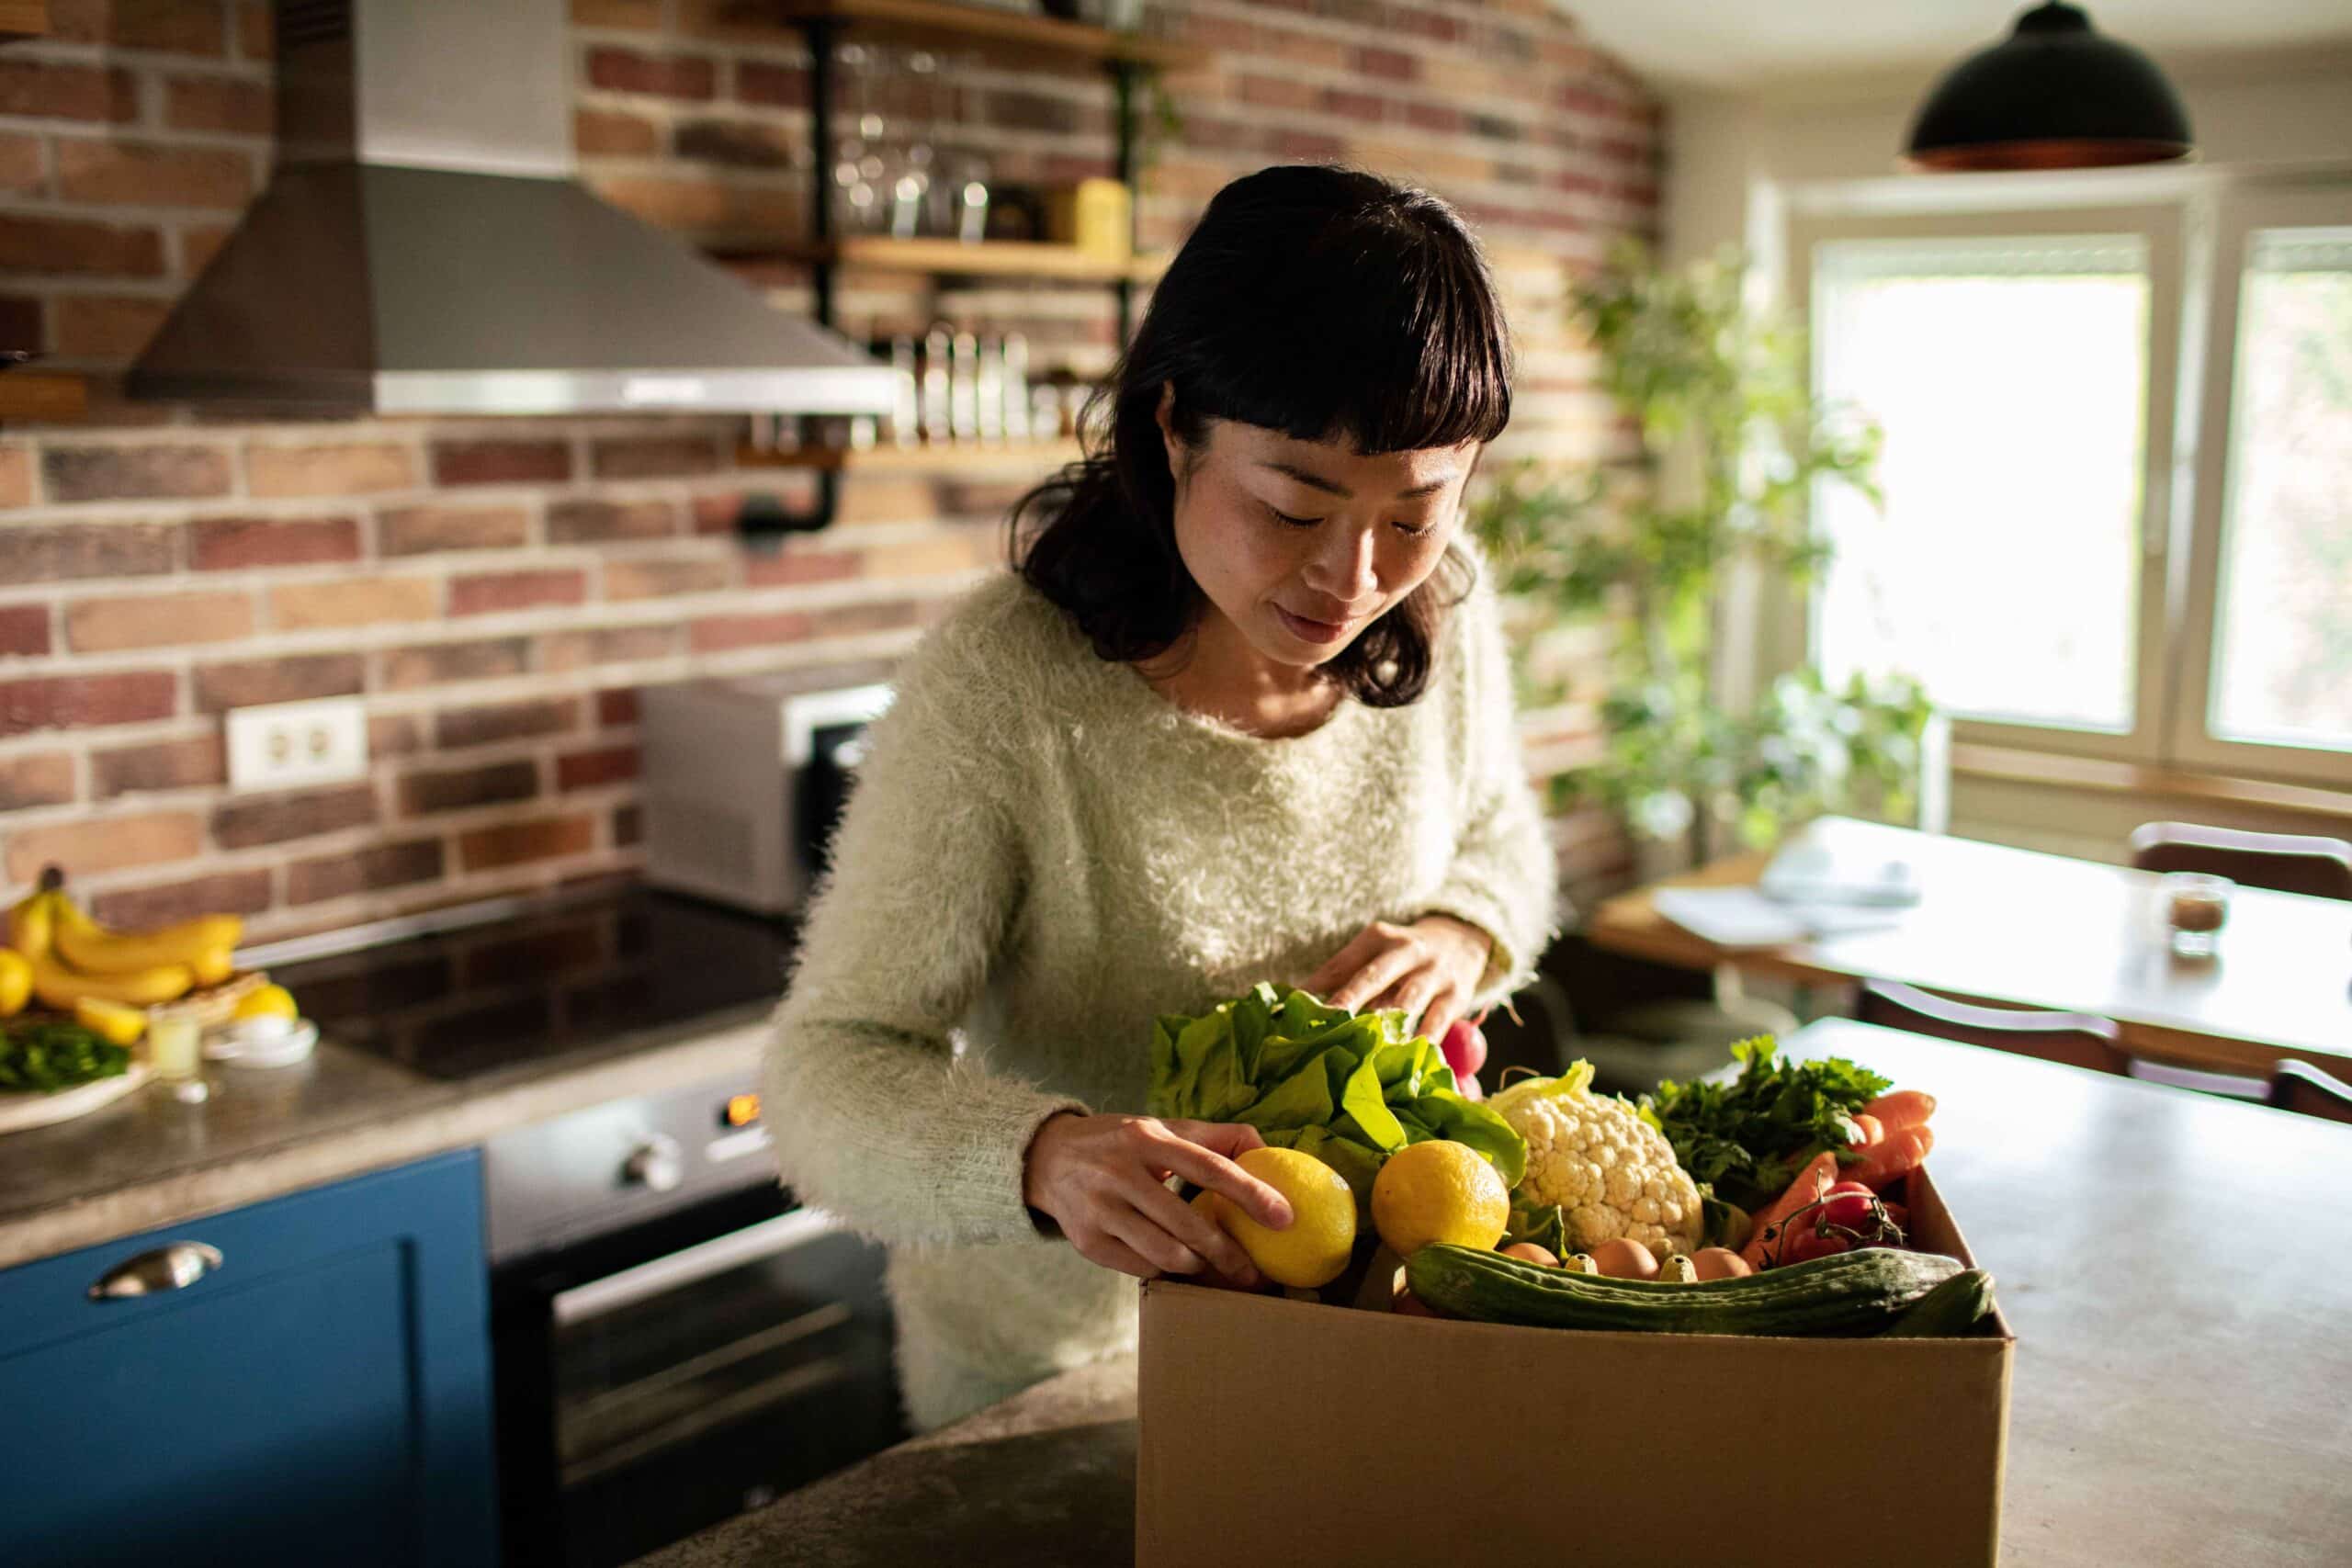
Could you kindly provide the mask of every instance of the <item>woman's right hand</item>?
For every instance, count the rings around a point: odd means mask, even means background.
[[[1246,1172],[1231,1157],[1264,1144],[1255,1129],[1246,1125],[1111,1114],[1064,1112],[1046,1119],[1034,1136],[1026,1156],[1023,1195],[1026,1204],[1052,1217],[1080,1255],[1100,1265],[1146,1280],[1164,1274],[1193,1275],[1208,1267],[1239,1285],[1254,1287],[1261,1278],[1237,1240],[1164,1185],[1170,1174],[1226,1196],[1261,1223],[1277,1230],[1291,1224],[1291,1207],[1274,1189]]]

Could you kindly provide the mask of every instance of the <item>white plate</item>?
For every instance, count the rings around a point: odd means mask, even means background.
[[[134,1058],[124,1074],[51,1093],[0,1093],[0,1134],[44,1126],[72,1119],[103,1108],[140,1088],[150,1075],[147,1062]]]
[[[286,1032],[272,1034],[233,1024],[207,1040],[202,1050],[206,1059],[232,1063],[240,1066],[260,1068],[290,1066],[311,1056],[319,1038],[316,1023],[307,1020],[296,1020]]]

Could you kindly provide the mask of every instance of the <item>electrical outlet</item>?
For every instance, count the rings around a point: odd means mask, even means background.
[[[368,761],[368,728],[363,704],[355,697],[261,705],[232,710],[226,716],[229,784],[232,791],[274,790],[364,778]]]

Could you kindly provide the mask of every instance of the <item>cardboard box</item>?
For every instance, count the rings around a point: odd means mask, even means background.
[[[1156,1280],[1144,1287],[1139,1363],[1137,1568],[1469,1563],[1503,1568],[1683,1568],[1880,1562],[1928,1568],[1996,1561],[2014,1337],[2001,1319],[1995,1336],[1957,1339],[1785,1338],[1583,1332],[1405,1317]],[[1964,1240],[1923,1171],[1908,1193],[1914,1241],[1973,1265]]]

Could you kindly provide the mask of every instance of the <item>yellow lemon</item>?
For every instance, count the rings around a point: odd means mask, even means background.
[[[242,1020],[265,1016],[277,1016],[291,1019],[299,1016],[295,1000],[285,987],[274,984],[259,987],[240,1000],[233,1010],[233,1019]]]
[[[1408,1257],[1423,1246],[1442,1242],[1490,1251],[1502,1237],[1510,1220],[1508,1188],[1491,1164],[1466,1145],[1448,1140],[1430,1140],[1411,1145],[1391,1156],[1383,1166],[1374,1184],[1371,1204],[1374,1224],[1382,1241],[1401,1257]]]
[[[147,1026],[147,1015],[143,1010],[101,998],[85,997],[74,1003],[74,1013],[76,1021],[113,1044],[128,1047],[137,1042],[143,1034]]]
[[[0,948],[0,1017],[13,1016],[22,1010],[29,997],[31,978],[31,967],[23,955],[12,949]]]
[[[1311,1289],[1329,1283],[1347,1269],[1356,1239],[1356,1218],[1353,1193],[1337,1171],[1311,1156],[1285,1148],[1261,1147],[1240,1154],[1236,1163],[1282,1194],[1294,1212],[1288,1228],[1274,1231],[1260,1224],[1219,1193],[1208,1207],[1222,1227],[1237,1239],[1261,1274],[1282,1285]]]

